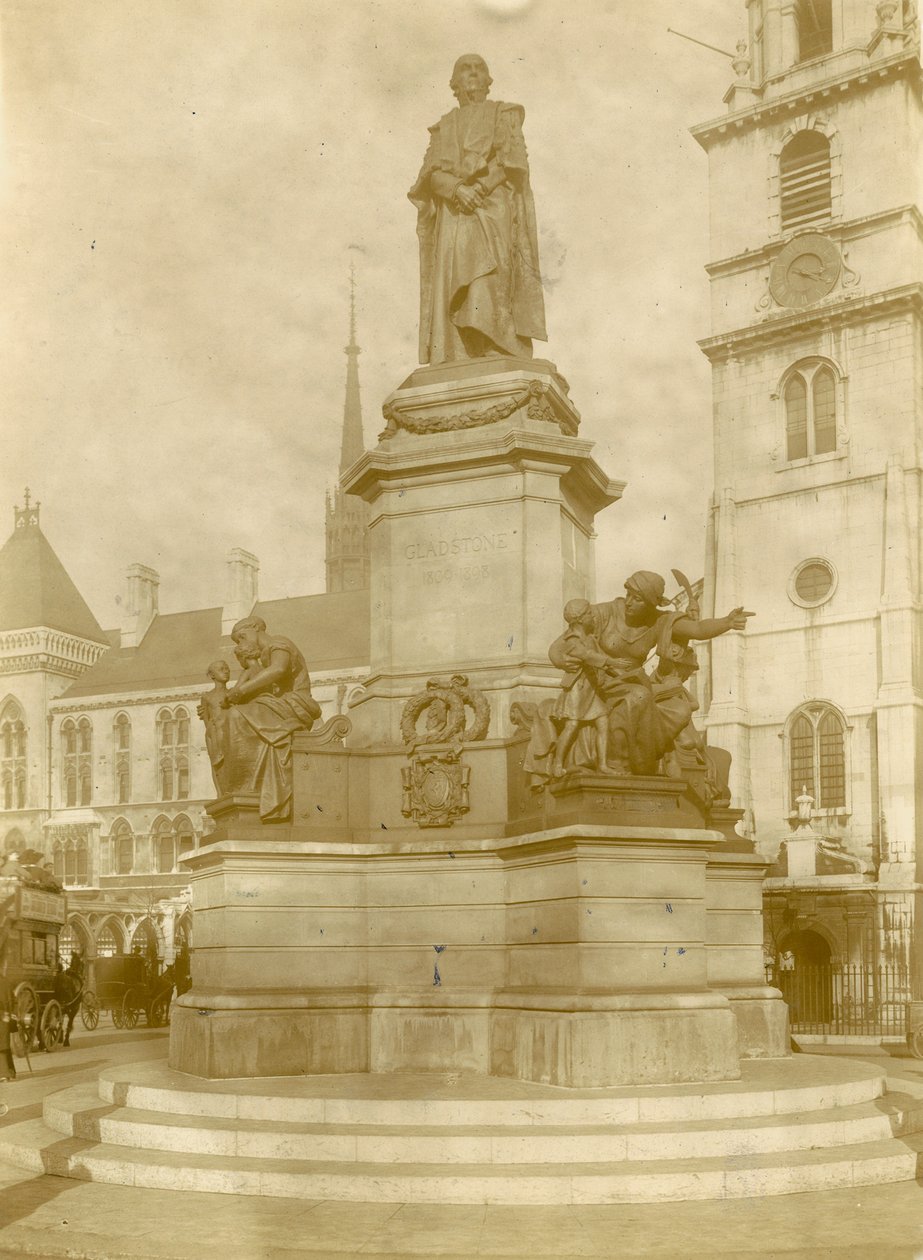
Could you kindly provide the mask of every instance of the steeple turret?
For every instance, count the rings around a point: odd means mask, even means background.
[[[326,505],[326,588],[328,593],[367,588],[369,583],[368,505],[356,496],[346,495],[339,481],[332,493],[328,493]],[[358,366],[359,347],[356,330],[356,288],[355,269],[350,268],[349,344],[344,348],[347,359],[346,385],[339,467],[340,480],[347,469],[363,454],[364,446]]]

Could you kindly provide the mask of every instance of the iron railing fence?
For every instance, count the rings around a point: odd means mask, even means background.
[[[771,982],[780,989],[789,1007],[792,1033],[904,1037],[906,1029],[907,1004],[912,998],[908,967],[897,964],[877,966],[858,964],[799,965],[792,970],[775,970]]]

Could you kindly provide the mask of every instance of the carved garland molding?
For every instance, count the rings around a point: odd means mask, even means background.
[[[495,423],[507,418],[526,405],[528,418],[557,424],[562,433],[574,435],[578,426],[558,416],[546,397],[551,391],[549,385],[541,381],[531,380],[526,387],[505,401],[488,407],[425,419],[413,418],[409,412],[389,403],[383,406],[382,412],[388,426],[379,436],[380,440],[400,429],[419,434],[427,434],[463,430]]]

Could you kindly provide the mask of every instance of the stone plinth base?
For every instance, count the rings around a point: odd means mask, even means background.
[[[369,1070],[367,1000],[337,1008],[331,1004],[331,996],[325,993],[320,1009],[297,1004],[300,994],[280,994],[274,1005],[270,996],[229,1001],[222,996],[192,991],[177,1000],[171,1014],[171,1061],[192,1075],[215,1079],[322,1074],[332,1072],[364,1072]]]
[[[737,1020],[739,1053],[742,1059],[785,1056],[789,1049],[788,1008],[779,991],[766,984],[763,960],[762,884],[768,864],[756,853],[736,852],[724,845],[709,853],[706,876],[707,936],[707,971],[709,987],[727,996]]]
[[[738,1027],[726,995],[709,989],[707,879],[709,851],[722,837],[700,828],[573,825],[499,839],[459,839],[449,831],[421,832],[418,838],[372,844],[347,843],[334,821],[331,840],[305,828],[240,828],[241,838],[221,840],[189,857],[196,917],[192,990],[178,1002],[171,1031],[171,1067],[215,1078],[357,1072],[481,1072],[571,1086],[598,1086],[733,1078],[738,1072]]]
[[[508,996],[498,1000],[509,1005],[493,1012],[491,1024],[491,1073],[496,1076],[574,1087],[602,1087],[615,1083],[637,1085],[736,1079],[739,1075],[736,1021],[726,999],[714,993],[612,995],[595,1000],[585,995]],[[518,1003],[529,1003],[525,1010]]]

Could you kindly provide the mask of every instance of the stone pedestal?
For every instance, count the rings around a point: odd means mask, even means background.
[[[608,799],[602,822],[571,823],[504,837],[404,826],[374,842],[350,841],[336,825],[298,821],[313,812],[319,792],[336,812],[329,788],[334,752],[312,756],[302,775],[296,770],[295,826],[237,825],[189,858],[196,911],[192,990],[176,1004],[171,1032],[171,1066],[198,1075],[220,1078],[346,1072],[476,1072],[576,1087],[733,1079],[738,1072],[738,1024],[728,992],[712,983],[709,956],[711,854],[721,834],[700,827],[630,825],[649,816],[649,799],[675,799],[683,785],[670,781],[569,785]],[[719,977],[727,986],[752,979],[748,969]],[[306,795],[312,765],[321,780],[320,790]],[[343,769],[364,754],[340,752]]]
[[[709,854],[706,878],[707,934],[707,979],[710,990],[723,994],[728,1000],[737,1020],[738,1050],[741,1058],[774,1058],[786,1055],[789,1050],[788,1008],[779,991],[766,983],[763,954],[762,885],[768,865],[757,853],[735,852],[722,845]]]
[[[737,1079],[740,1053],[770,1053],[773,991],[757,988],[758,868],[747,854],[711,861],[734,822],[708,827],[702,798],[682,779],[571,774],[536,795],[523,768],[523,705],[557,692],[560,676],[547,659],[568,599],[593,596],[593,516],[622,493],[593,461],[564,381],[549,362],[496,359],[418,370],[385,402],[386,433],[348,472],[346,486],[369,501],[371,525],[371,672],[345,745],[320,733],[294,737],[292,821],[262,826],[249,798],[217,802],[214,842],[189,856],[195,912],[192,988],[173,1008],[170,1061],[175,1069],[212,1078],[347,1073],[475,1073],[575,1088]],[[402,731],[403,704],[435,677],[433,695],[453,687],[481,717],[448,733],[448,717]],[[456,794],[440,808],[439,783]]]
[[[509,706],[515,699],[549,692],[558,682],[547,656],[549,643],[561,632],[561,607],[572,597],[594,598],[593,523],[596,512],[620,498],[624,483],[610,481],[591,457],[591,444],[575,437],[578,419],[562,378],[544,361],[492,359],[417,371],[385,404],[385,414],[395,418],[377,446],[353,466],[343,484],[370,504],[371,594],[371,671],[364,699],[352,711],[355,746],[399,742],[400,701],[419,690],[429,676],[460,671],[488,696],[493,711],[492,736],[509,734]]]

